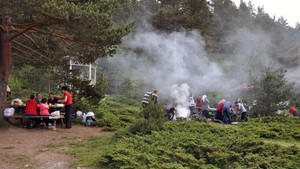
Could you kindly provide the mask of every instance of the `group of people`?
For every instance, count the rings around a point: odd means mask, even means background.
[[[189,101],[190,115],[191,117],[200,116],[201,121],[202,119],[206,122],[210,115],[209,116],[209,111],[216,111],[214,119],[215,122],[219,122],[223,123],[223,119],[226,124],[232,124],[231,115],[234,112],[238,112],[236,113],[241,114],[241,120],[246,121],[248,120],[247,115],[247,111],[243,103],[239,102],[235,102],[234,104],[235,106],[230,102],[223,99],[219,102],[217,107],[216,109],[212,108],[209,107],[210,102],[206,95],[200,96],[196,98],[196,102],[195,104],[194,98],[194,94],[191,94]],[[196,106],[197,112],[198,113],[194,113],[194,110]]]
[[[56,110],[54,106],[58,103],[64,103],[65,105],[65,116],[66,128],[71,128],[71,117],[72,101],[72,97],[70,93],[68,92],[68,88],[64,85],[61,89],[62,95],[54,95],[53,93],[49,93],[49,99],[47,100],[46,98],[42,98],[42,94],[38,93],[37,92],[36,99],[34,95],[31,95],[29,100],[26,103],[25,114],[23,115],[28,116],[39,116],[37,115],[46,116],[50,116],[50,113],[54,112]],[[41,122],[41,123],[47,126],[51,125],[52,121],[49,119],[44,118]],[[31,127],[32,127],[33,123],[30,123]],[[37,120],[36,119],[35,123],[39,121]]]

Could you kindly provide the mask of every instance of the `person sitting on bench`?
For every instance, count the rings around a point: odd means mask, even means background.
[[[29,100],[26,103],[25,114],[23,115],[28,116],[38,116],[37,109],[38,109],[38,105],[36,101],[34,99],[34,95],[31,95]],[[38,124],[38,119],[32,120],[34,119],[29,119],[29,126],[27,127],[32,128],[33,128],[33,127],[37,122]]]
[[[49,107],[47,103],[47,99],[45,98],[44,97],[41,101],[40,105],[39,103],[40,115],[43,116],[50,116],[49,109]],[[46,123],[43,125],[51,126],[52,124],[51,125],[52,120],[48,118],[43,118],[43,119],[42,123]]]

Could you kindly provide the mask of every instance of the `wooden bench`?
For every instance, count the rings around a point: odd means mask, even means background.
[[[12,115],[14,116],[5,117],[8,122],[9,122],[9,119],[16,119],[20,120],[20,125],[22,128],[24,120],[27,119],[33,119],[44,118],[48,118],[48,120],[50,116],[32,116],[16,115]],[[56,127],[56,121],[60,119],[63,126],[65,126],[64,123],[64,115],[60,115],[60,117],[58,118],[50,119],[53,120],[53,126]]]

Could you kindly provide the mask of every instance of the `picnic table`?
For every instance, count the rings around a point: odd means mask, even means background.
[[[61,123],[64,127],[64,112],[63,114],[61,113],[59,117],[44,116],[40,115],[36,116],[26,116],[24,115],[26,106],[24,105],[16,105],[12,107],[15,109],[15,114],[11,116],[5,117],[5,119],[9,122],[10,122],[9,119],[12,119],[19,120],[21,128],[26,120],[31,119],[36,119],[40,118],[47,119],[52,119],[53,121],[53,126],[56,127],[56,122],[57,120],[61,120]],[[57,109],[55,110],[60,110],[64,108],[64,106],[59,106],[55,105],[50,107]]]

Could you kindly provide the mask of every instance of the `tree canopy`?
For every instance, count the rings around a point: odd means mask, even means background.
[[[0,27],[1,35],[1,61],[0,84],[7,84],[8,79],[11,69],[11,58],[13,55],[13,60],[20,58],[25,61],[25,65],[29,62],[33,62],[48,66],[62,65],[66,62],[64,56],[68,55],[72,56],[77,60],[83,63],[89,63],[94,62],[98,57],[111,56],[116,52],[117,45],[121,42],[123,36],[127,35],[130,31],[132,24],[123,25],[116,27],[112,19],[112,14],[118,6],[118,1],[114,0],[69,0],[65,1],[57,0],[38,0],[36,1],[26,0],[20,1],[0,1],[0,13],[1,23]],[[0,95],[1,101],[0,112],[4,111],[5,99],[6,85],[1,85]]]

